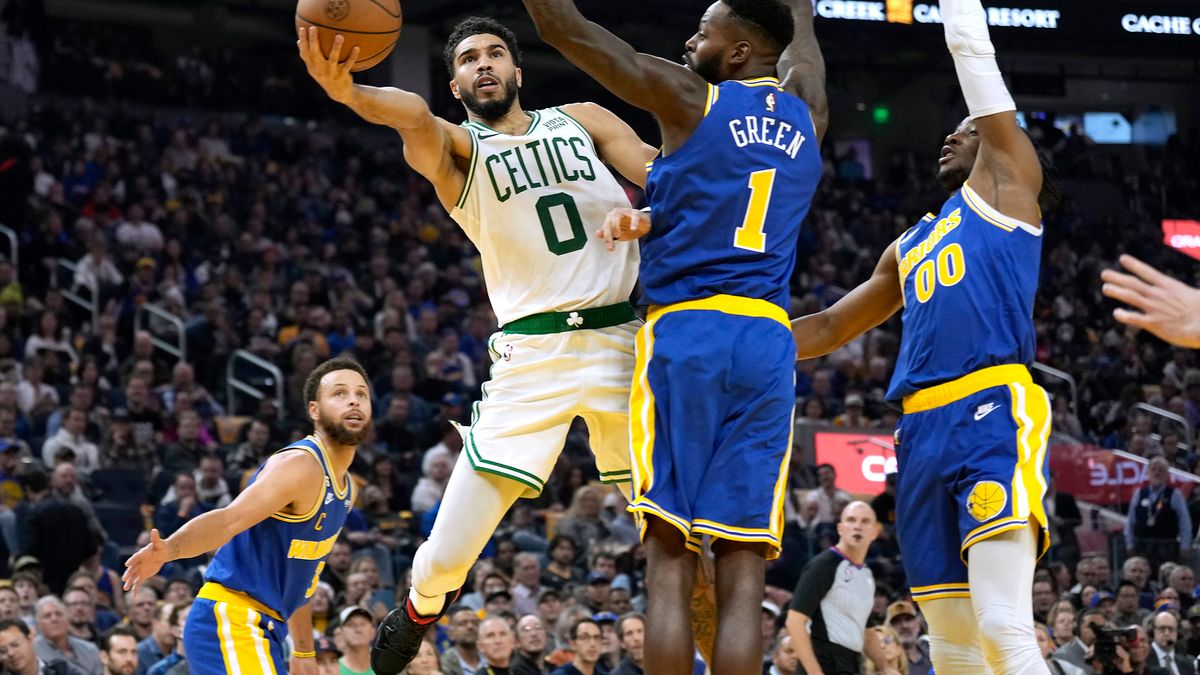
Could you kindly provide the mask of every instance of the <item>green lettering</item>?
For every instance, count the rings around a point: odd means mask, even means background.
[[[578,172],[574,171],[568,171],[562,152],[559,146],[561,145],[566,146],[570,145],[568,140],[564,138],[555,136],[552,140],[552,144],[554,149],[554,155],[561,169],[562,177],[563,181],[574,181],[578,179]]]
[[[518,162],[530,189],[535,188],[542,187],[543,183],[538,183],[530,174],[523,159],[523,154],[519,148],[515,148],[514,151]]]
[[[549,141],[544,139],[540,142],[544,146],[547,156],[547,161],[551,168],[554,176],[555,182],[556,183],[562,182],[557,165],[553,158],[552,150]]]
[[[524,146],[529,149],[535,161],[544,185],[548,185],[549,181],[538,151],[541,141],[532,141]]]
[[[588,181],[593,181],[596,177],[595,171],[589,158],[579,152],[587,146],[583,138],[576,137],[572,137],[570,141],[575,157],[581,161],[587,168],[586,173],[582,173],[583,178]],[[582,148],[576,146],[577,141]]]
[[[516,168],[510,165],[508,156],[515,150],[509,149],[500,154],[500,157],[508,173],[513,185],[516,194],[520,194],[529,188],[520,184],[517,180],[517,172]]]
[[[495,175],[492,168],[492,161],[499,163],[500,159],[497,155],[490,155],[485,162],[485,163],[496,197],[499,202],[504,202],[511,197],[512,191],[506,187],[505,192],[501,194],[500,189],[497,183]]]

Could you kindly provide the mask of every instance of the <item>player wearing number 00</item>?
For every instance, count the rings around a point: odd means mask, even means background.
[[[940,0],[946,38],[970,114],[945,140],[938,166],[939,181],[953,193],[937,214],[927,214],[886,249],[871,278],[826,310],[794,321],[794,334],[801,359],[826,355],[902,309],[903,335],[887,398],[904,407],[896,433],[899,468],[897,503],[898,535],[911,590],[929,624],[932,661],[939,675],[991,672],[1001,675],[1048,673],[1034,635],[1030,594],[1036,561],[1049,545],[1043,501],[1048,479],[1047,441],[1052,417],[1046,392],[1032,382],[1028,368],[1035,356],[1035,332],[1032,318],[1042,243],[1041,207],[1057,197],[1037,152],[1016,122],[1015,105],[999,72],[984,10],[979,0]]]
[[[624,101],[653,113],[662,132],[663,150],[650,166],[646,185],[653,227],[642,240],[642,302],[650,306],[647,324],[639,331],[631,410],[634,469],[634,511],[641,516],[648,557],[647,635],[656,646],[646,654],[646,671],[661,675],[692,672],[689,600],[695,577],[695,555],[705,534],[714,538],[718,618],[712,672],[734,675],[761,671],[761,635],[758,629],[766,558],[778,555],[794,405],[794,346],[788,324],[789,283],[795,264],[798,232],[823,171],[819,149],[827,118],[823,61],[813,33],[811,0],[722,0],[711,5],[701,18],[698,31],[686,44],[683,64],[635,52],[630,45],[580,15],[572,0],[523,0],[543,39]]]
[[[130,557],[124,577],[127,591],[154,576],[165,562],[195,557],[217,549],[204,575],[205,582],[190,610],[182,638],[191,672],[200,675],[231,673],[266,675],[287,672],[316,675],[311,609],[308,603],[354,499],[348,468],[358,446],[368,435],[372,420],[371,395],[365,370],[352,359],[340,357],[319,364],[304,381],[304,396],[315,433],[280,450],[261,465],[245,490],[229,505],[195,518],[164,541],[153,530],[151,543]],[[291,633],[295,650],[288,654],[285,638]]]
[[[646,181],[645,163],[655,153],[625,124],[604,108],[586,102],[533,111],[522,110],[518,96],[523,78],[520,49],[512,32],[494,20],[475,17],[462,21],[450,35],[443,54],[452,94],[463,102],[468,120],[459,126],[435,117],[421,96],[397,89],[356,85],[336,52],[323,58],[313,35],[300,34],[299,49],[310,74],[332,98],[345,104],[368,121],[391,126],[402,135],[406,161],[433,184],[439,200],[480,251],[486,285],[501,330],[488,341],[493,368],[464,439],[464,449],[445,492],[431,536],[416,552],[408,601],[391,613],[381,626],[371,660],[376,674],[398,673],[417,655],[423,635],[448,607],[499,521],[518,498],[538,496],[555,466],[573,419],[585,420],[601,479],[627,490],[630,477],[628,406],[634,361],[633,339],[640,324],[628,300],[636,280],[637,243],[619,240],[611,253],[592,232],[602,227],[610,210],[630,208],[630,202],[605,163],[639,186]]]

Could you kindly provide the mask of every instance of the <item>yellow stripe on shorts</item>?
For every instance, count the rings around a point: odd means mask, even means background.
[[[213,609],[217,623],[222,655],[227,672],[243,675],[278,675],[262,628],[258,625],[261,615],[252,609],[223,602],[216,602]]]
[[[648,369],[654,346],[654,328],[656,321],[652,319],[640,328],[636,338],[635,367],[630,399],[630,431],[632,458],[631,466],[632,478],[631,495],[635,497],[648,493],[653,482],[652,454],[654,445],[655,415],[655,406],[654,395],[648,380]]]

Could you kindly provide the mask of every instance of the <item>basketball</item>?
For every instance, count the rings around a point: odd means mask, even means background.
[[[359,47],[359,56],[352,70],[356,72],[367,69],[381,62],[392,52],[399,35],[402,23],[402,11],[398,0],[298,0],[295,16],[296,28],[315,27],[318,31],[322,54],[329,56],[335,34],[343,34],[344,40],[340,55],[344,61],[355,47]]]

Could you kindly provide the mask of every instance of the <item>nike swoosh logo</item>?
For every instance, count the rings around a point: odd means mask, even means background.
[[[991,403],[980,406],[974,414],[974,420],[979,421],[1000,407],[996,404]]]
[[[498,133],[493,133],[491,134],[485,134],[487,135],[482,134],[478,135],[478,139],[480,140],[484,140],[501,135]]]

